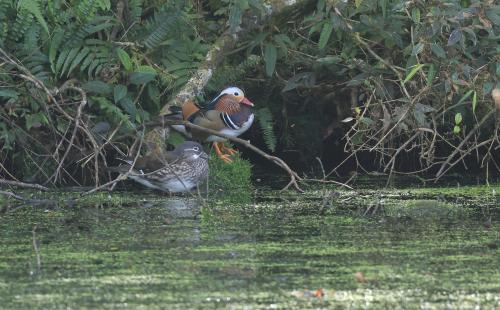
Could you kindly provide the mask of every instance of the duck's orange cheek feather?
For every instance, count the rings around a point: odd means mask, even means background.
[[[183,119],[186,120],[195,113],[199,111],[200,110],[195,104],[192,100],[188,100],[190,101],[185,102],[182,107],[182,111]]]

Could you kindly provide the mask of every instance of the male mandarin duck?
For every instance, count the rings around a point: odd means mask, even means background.
[[[229,136],[236,137],[248,130],[254,121],[254,115],[252,111],[253,103],[246,98],[242,90],[237,87],[230,87],[225,89],[216,97],[205,106],[201,107],[192,101],[186,102],[182,107],[182,115],[183,119],[203,127],[212,129]],[[183,133],[189,137],[199,141],[213,142],[214,148],[218,156],[226,162],[233,161],[228,157],[237,151],[228,148],[223,145],[224,138],[217,136],[208,134],[199,130],[187,128],[183,125],[174,125],[173,128]]]
[[[179,145],[172,151],[166,151],[159,155],[155,153],[138,158],[133,168],[128,176],[135,181],[149,188],[172,193],[187,192],[207,179],[209,170],[208,161],[208,155],[204,152],[202,147],[199,143],[191,141],[186,141]],[[109,170],[122,173],[128,172],[133,162],[133,158],[122,159],[126,164],[116,167],[110,167]]]

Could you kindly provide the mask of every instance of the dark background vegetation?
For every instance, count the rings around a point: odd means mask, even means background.
[[[284,1],[238,0],[204,1],[127,0],[0,0],[0,174],[2,178],[57,185],[78,185],[102,183],[112,178],[104,167],[118,155],[128,153],[141,132],[142,125],[155,119],[163,105],[179,91],[202,64],[208,51],[222,33],[250,28],[230,51],[224,51],[223,60],[199,98],[200,102],[213,96],[227,85],[239,85],[256,105],[257,122],[244,137],[259,146],[284,158],[296,169],[323,176],[318,157],[326,174],[344,176],[351,170],[414,174],[432,179],[440,178],[454,169],[472,171],[487,179],[500,171],[498,124],[491,92],[499,86],[500,64],[499,32],[500,8],[493,0],[405,1],[400,0],[304,1],[291,5]],[[248,152],[255,166],[267,165]],[[270,10],[274,12],[269,19],[262,19]]]

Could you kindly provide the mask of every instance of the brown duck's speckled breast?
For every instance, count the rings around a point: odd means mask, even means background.
[[[175,180],[190,181],[194,183],[199,183],[203,181],[208,175],[208,161],[202,158],[200,158],[193,160],[180,160],[164,167],[155,173],[150,174],[144,176],[152,182],[162,183],[163,182],[167,182],[171,180]]]

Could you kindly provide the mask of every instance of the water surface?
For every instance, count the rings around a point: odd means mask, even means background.
[[[270,194],[257,198],[255,203],[244,205],[232,205],[217,201],[202,206],[195,199],[161,198],[152,203],[140,202],[121,206],[64,204],[50,207],[23,207],[0,216],[0,309],[145,308],[149,309],[228,308],[352,308],[474,308],[491,309],[500,308],[500,228],[498,220],[498,200],[491,188],[470,196],[444,191],[417,194],[404,191],[379,193],[367,191],[353,195],[326,190],[303,196]]]

